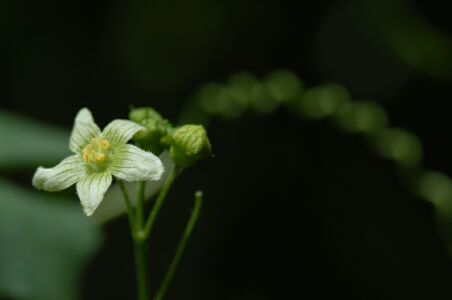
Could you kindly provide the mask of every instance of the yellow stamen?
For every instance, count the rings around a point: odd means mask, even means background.
[[[105,139],[98,137],[91,139],[90,144],[87,145],[82,151],[82,157],[85,162],[91,164],[98,164],[102,163],[106,160],[110,146],[110,143]]]

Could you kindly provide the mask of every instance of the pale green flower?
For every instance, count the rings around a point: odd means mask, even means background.
[[[131,121],[125,120],[115,120],[108,124],[102,132],[95,123],[89,109],[83,108],[78,112],[70,138],[69,148],[74,154],[66,158],[53,168],[45,168],[39,167],[33,177],[33,184],[36,188],[52,192],[62,190],[76,184],[76,190],[86,214],[90,216],[102,201],[105,193],[112,183],[112,176],[125,181],[136,181],[159,180],[164,170],[163,165],[158,157],[135,146],[126,143],[138,132],[145,128]]]

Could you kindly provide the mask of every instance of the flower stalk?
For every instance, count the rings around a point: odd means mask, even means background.
[[[149,296],[148,281],[149,283],[148,267],[146,251],[146,240],[142,238],[135,234],[134,243],[135,266],[136,270],[137,292],[138,300],[149,300]]]
[[[144,220],[145,185],[145,182],[139,182],[137,192],[135,215],[133,211],[129,212],[129,218],[131,221],[131,232],[134,242],[135,268],[136,268],[137,294],[138,300],[149,300],[149,287],[148,289],[149,275],[148,264],[146,252],[146,247],[152,227],[171,187],[176,177],[181,173],[182,169],[176,167],[166,180],[153,207],[145,225]],[[129,211],[130,200],[123,183],[121,181],[120,185],[128,211]]]

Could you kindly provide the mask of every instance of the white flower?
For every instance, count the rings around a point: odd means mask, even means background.
[[[124,181],[136,181],[159,180],[164,170],[162,162],[153,154],[126,143],[138,132],[145,128],[129,120],[114,120],[106,126],[102,133],[95,123],[89,109],[83,108],[77,113],[69,144],[69,148],[74,154],[66,158],[53,168],[38,168],[33,177],[33,184],[36,188],[52,192],[62,190],[76,184],[76,190],[86,215],[91,216],[103,199],[105,193],[112,183],[112,176]]]

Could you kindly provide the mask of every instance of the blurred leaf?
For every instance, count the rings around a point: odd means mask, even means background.
[[[339,124],[346,132],[359,132],[369,134],[373,134],[385,128],[388,124],[388,118],[383,108],[377,103],[369,101],[364,101],[360,102],[349,102],[341,106],[336,116]]]
[[[99,247],[101,235],[99,229],[83,215],[79,206],[60,199],[51,200],[42,193],[37,192],[33,193],[0,179],[0,297],[26,300],[30,299],[43,300],[54,299],[65,300],[77,299],[77,292],[79,276],[87,261]]]
[[[285,102],[292,101],[296,100],[297,96],[301,93],[303,89],[303,85],[299,78],[293,72],[286,70],[279,70],[271,73],[266,80],[266,84],[269,92],[274,99],[279,102]]]
[[[251,102],[251,106],[254,111],[261,114],[267,114],[272,112],[278,107],[279,103],[275,98],[273,98],[271,94],[266,85],[261,83],[258,83],[252,87],[250,98]]]
[[[300,104],[300,108],[303,115],[310,119],[319,119],[330,116],[336,112],[339,108],[350,100],[350,96],[347,90],[343,87],[337,84],[325,84],[327,85],[320,86],[307,90],[302,97]]]
[[[375,142],[377,150],[383,157],[394,160],[404,166],[414,166],[420,164],[422,160],[423,151],[420,139],[414,134],[406,130],[395,128],[387,128],[378,132]]]
[[[24,118],[11,113],[0,111],[0,169],[25,168],[30,168],[35,167],[39,164],[49,164],[56,163],[69,154],[68,148],[69,134],[67,131]]]
[[[452,218],[452,183],[449,177],[439,172],[427,171],[420,176],[417,183],[418,189],[418,194],[425,199],[433,203],[438,209],[442,210],[444,214],[448,214]]]

